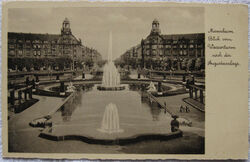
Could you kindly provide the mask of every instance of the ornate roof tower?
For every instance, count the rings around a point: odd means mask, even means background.
[[[65,18],[65,20],[63,22],[61,32],[62,35],[71,35],[72,33],[71,32],[70,23],[68,19],[69,18]]]
[[[161,31],[159,27],[159,21],[156,19],[154,19],[152,23],[151,35],[152,34],[159,34],[160,36],[161,32]]]

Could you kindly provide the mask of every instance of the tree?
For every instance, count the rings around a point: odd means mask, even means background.
[[[177,60],[173,60],[172,65],[173,68],[177,69],[178,67],[178,61]]]
[[[201,58],[197,58],[195,62],[195,68],[196,70],[200,70],[201,68],[202,63]]]
[[[105,60],[99,60],[97,63],[97,64],[99,67],[103,67],[106,62]],[[118,61],[114,63],[118,64],[116,65],[120,65],[120,62]]]
[[[186,58],[184,59],[183,60],[181,63],[182,70],[186,70],[187,68],[188,59]]]
[[[187,65],[187,69],[189,70],[193,70],[195,65],[195,60],[191,59],[189,59]]]
[[[87,61],[86,59],[85,65],[89,67],[90,68],[92,68],[94,64],[93,60],[89,59]]]
[[[22,71],[25,66],[25,63],[22,58],[17,58],[17,60],[16,64],[19,71]]]
[[[15,69],[16,71],[16,67],[17,63],[16,65],[17,62],[15,58],[8,58],[8,69],[10,69],[14,70]]]

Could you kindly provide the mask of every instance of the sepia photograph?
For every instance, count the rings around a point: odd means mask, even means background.
[[[205,66],[205,8],[197,6],[155,7],[68,7],[26,7],[8,8],[7,23],[7,65],[8,101],[6,110],[8,149],[8,153],[56,153],[117,154],[195,154],[205,155],[205,144],[206,83]]]

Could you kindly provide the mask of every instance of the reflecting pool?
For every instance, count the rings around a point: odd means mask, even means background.
[[[87,89],[85,88],[81,88],[74,94],[73,98],[60,108],[52,117],[52,127],[47,133],[57,136],[72,135],[76,135],[101,139],[108,139],[125,138],[145,134],[165,134],[171,132],[170,127],[171,116],[162,109],[159,108],[157,103],[151,102],[149,98],[147,98],[146,92],[141,90],[140,86],[126,84],[124,90],[118,91],[99,91],[96,85]],[[116,128],[123,131],[99,131],[103,126],[103,120],[109,121],[111,129]],[[108,110],[114,115],[107,115],[106,113],[107,118],[113,118],[111,119],[105,119],[105,108],[112,103],[113,108],[109,108],[113,110]],[[112,124],[117,124],[115,126],[111,126]],[[116,123],[111,121],[116,120]],[[117,123],[118,119],[119,123]]]

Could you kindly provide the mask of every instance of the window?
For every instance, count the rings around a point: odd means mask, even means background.
[[[9,44],[9,48],[12,49],[14,49],[15,45],[14,47],[14,44]]]
[[[15,54],[15,50],[10,50],[9,53],[10,55],[14,56]]]
[[[67,40],[62,41],[66,44],[71,43],[69,42],[71,41]]]
[[[65,54],[68,54],[68,51],[66,50],[65,49],[63,53]]]
[[[152,49],[157,49],[159,47],[156,45],[152,45]]]
[[[171,45],[166,45],[166,48],[169,49],[171,48]]]
[[[18,43],[22,43],[23,41],[22,40],[18,40]]]
[[[21,55],[23,54],[23,51],[22,50],[18,50],[18,54]]]
[[[159,50],[159,55],[162,56],[163,54],[163,50]]]
[[[193,56],[194,54],[193,50],[192,52],[191,50],[189,53],[190,56]]]
[[[152,50],[152,56],[156,56],[156,50]]]
[[[23,44],[19,44],[16,46],[20,49],[23,48]]]
[[[54,45],[52,45],[52,50],[55,50],[56,46]],[[66,47],[65,49],[67,49]]]
[[[45,56],[46,55],[48,54],[48,50],[46,48],[44,51]]]
[[[202,48],[203,46],[204,45],[200,44],[199,43],[198,48]]]
[[[37,55],[37,51],[35,51],[33,53],[35,57]]]
[[[26,48],[30,48],[32,46],[30,44],[26,44]]]
[[[10,44],[11,43],[15,43],[17,41],[14,39],[9,39]]]
[[[50,47],[49,46],[48,44],[44,44],[44,48],[46,49]]]
[[[30,51],[28,49],[26,52],[27,57],[28,56],[30,56]]]
[[[194,45],[192,44],[191,43],[190,48],[194,48]]]

